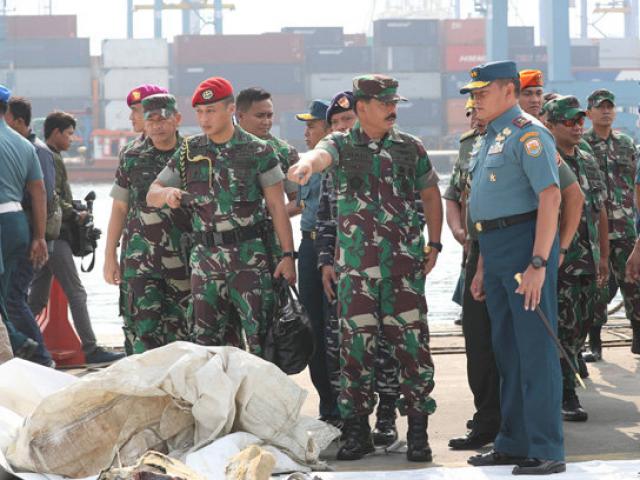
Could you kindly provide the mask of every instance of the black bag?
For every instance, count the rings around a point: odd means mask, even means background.
[[[307,312],[299,300],[298,292],[294,286],[290,286],[285,279],[274,280],[274,288],[276,299],[275,314],[268,324],[264,350],[264,358],[278,366],[284,373],[291,375],[299,373],[305,369],[313,354],[315,349],[313,332]]]

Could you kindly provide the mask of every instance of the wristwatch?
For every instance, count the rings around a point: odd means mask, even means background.
[[[568,248],[566,248],[560,247],[559,249],[559,253],[562,255],[567,255],[568,251]]]
[[[442,243],[429,241],[427,245],[435,249],[440,253],[442,252],[443,247]]]
[[[530,264],[533,266],[534,269],[539,269],[547,266],[547,260],[543,259],[541,256],[535,255],[531,258]]]
[[[289,257],[293,259],[295,259],[295,252],[291,251],[286,251],[288,252],[283,252],[281,256],[283,258]]]

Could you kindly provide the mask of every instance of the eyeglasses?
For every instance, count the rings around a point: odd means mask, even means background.
[[[585,118],[581,115],[580,117],[576,119],[566,120],[561,121],[560,123],[566,127],[570,128],[575,126],[576,125],[583,126],[585,122]]]

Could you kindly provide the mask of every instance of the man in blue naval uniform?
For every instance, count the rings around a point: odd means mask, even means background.
[[[471,158],[469,169],[471,177],[470,214],[473,225],[478,233],[481,257],[471,288],[472,293],[478,301],[486,297],[492,329],[492,340],[501,383],[501,426],[492,451],[471,457],[469,463],[475,466],[498,465],[516,465],[512,474],[551,474],[565,471],[561,409],[562,383],[558,351],[534,309],[539,305],[557,332],[557,319],[558,213],[561,198],[554,140],[550,133],[533,117],[523,112],[517,103],[520,86],[515,62],[501,61],[481,65],[471,70],[471,82],[461,89],[462,94],[471,93],[475,101],[478,117],[488,124],[486,135],[478,140]],[[518,273],[523,273],[520,287],[514,277]]]

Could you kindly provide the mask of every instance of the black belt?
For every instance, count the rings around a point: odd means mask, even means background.
[[[308,231],[302,230],[302,238],[306,240],[314,240],[314,242],[317,238],[317,232],[316,230]]]
[[[263,223],[246,227],[241,227],[231,230],[219,232],[215,231],[195,232],[193,234],[194,243],[204,245],[210,247],[237,244],[246,241],[262,237],[265,230]]]
[[[537,210],[529,212],[495,219],[476,222],[474,224],[475,230],[480,233],[485,233],[493,230],[502,229],[537,218]]]

